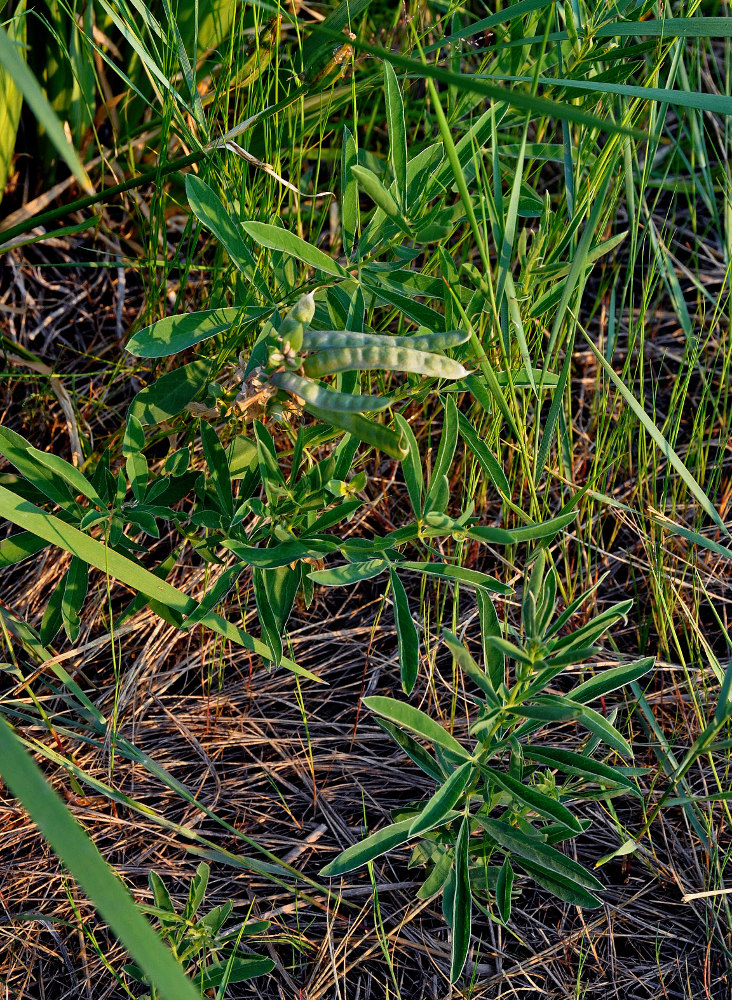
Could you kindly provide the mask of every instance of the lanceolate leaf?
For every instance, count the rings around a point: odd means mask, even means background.
[[[508,855],[504,860],[498,876],[496,888],[496,900],[500,915],[504,923],[507,923],[510,918],[512,903],[512,889],[514,878],[513,870]]]
[[[421,573],[425,575],[443,578],[475,588],[483,589],[494,593],[509,594],[513,592],[510,587],[484,573],[452,564],[440,563],[404,561],[398,565],[400,569]]]
[[[129,414],[134,416],[144,425],[158,424],[170,419],[182,411],[207,384],[212,368],[212,362],[206,358],[200,358],[163,375],[136,395],[130,405]]]
[[[413,690],[419,668],[419,641],[416,627],[412,618],[404,586],[396,572],[391,568],[390,575],[393,595],[395,623],[397,631],[401,677],[403,690],[408,695]]]
[[[407,204],[407,141],[403,102],[396,75],[390,63],[384,62],[384,76],[387,118],[389,130],[390,154],[399,199],[402,209],[406,212]]]
[[[388,826],[371,835],[359,843],[345,850],[332,862],[320,870],[321,877],[334,877],[350,871],[372,861],[388,851],[407,842],[412,819],[408,819]]]
[[[443,820],[454,807],[462,795],[474,772],[474,766],[472,762],[467,762],[458,768],[437,790],[414,820],[410,829],[410,837],[421,835],[427,832]]]
[[[540,814],[556,821],[579,833],[583,830],[581,823],[562,803],[532,787],[524,784],[511,776],[485,766],[481,768],[491,781]]]
[[[451,982],[456,982],[462,971],[466,961],[470,943],[472,908],[472,898],[470,884],[468,849],[470,833],[470,818],[466,815],[462,821],[455,848],[455,887],[453,905],[452,934]]]
[[[378,696],[364,697],[364,704],[368,709],[385,718],[416,733],[434,744],[463,758],[467,758],[471,756],[452,735],[422,711],[404,703],[388,697]]]
[[[655,661],[653,657],[648,657],[630,664],[626,664],[599,672],[597,675],[580,684],[569,692],[572,700],[585,704],[639,679],[653,668]]]
[[[156,322],[133,335],[126,345],[126,350],[135,356],[149,358],[157,358],[179,353],[205,340],[229,330],[237,322],[256,319],[269,314],[269,309],[245,310],[239,307],[223,307],[195,313],[182,314],[165,318]]]
[[[559,876],[563,876],[592,891],[602,891],[603,886],[595,877],[578,863],[543,842],[528,836],[516,828],[498,820],[476,816],[481,825],[500,847]]]
[[[548,767],[560,770],[567,774],[585,778],[587,780],[611,786],[622,786],[636,795],[640,794],[631,779],[617,769],[579,753],[550,747],[538,746],[526,746],[523,751],[525,756]]]
[[[313,571],[307,575],[313,582],[322,586],[345,586],[373,578],[386,570],[389,564],[386,560],[375,558],[360,562],[350,563],[330,569]]]
[[[323,272],[336,277],[345,277],[347,273],[341,266],[325,253],[289,231],[274,225],[253,221],[241,223],[241,228],[246,231],[249,236],[262,246],[286,253]]]

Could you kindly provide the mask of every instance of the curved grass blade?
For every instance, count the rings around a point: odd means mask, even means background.
[[[52,143],[88,195],[93,194],[93,188],[86,171],[73,146],[68,139],[60,122],[37,80],[24,60],[19,56],[15,45],[4,28],[0,27],[0,63],[20,92]]]
[[[589,336],[585,334],[585,338],[598,362],[616,387],[627,404],[639,420],[646,431],[681,477],[692,494],[716,525],[730,536],[730,531],[700,485],[661,433],[648,415],[605,358],[597,349]]]
[[[0,515],[18,526],[80,558],[81,560],[125,584],[159,606],[158,614],[170,610],[184,616],[193,613],[198,607],[197,602],[165,581],[131,560],[4,488],[0,486]],[[273,654],[265,644],[213,612],[209,612],[199,623],[204,626],[269,661],[273,660]],[[317,681],[316,676],[300,667],[293,661],[283,657],[280,665],[298,674]]]
[[[100,914],[165,1000],[199,1000],[199,994],[176,960],[138,909],[127,891],[99,853],[92,841],[72,816],[59,796],[45,780],[38,766],[21,744],[5,720],[0,717],[0,773],[9,790],[19,799],[46,840],[93,903]]]

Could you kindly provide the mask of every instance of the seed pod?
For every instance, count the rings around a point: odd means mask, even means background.
[[[323,350],[306,358],[303,367],[304,373],[312,378],[344,371],[355,370],[386,370],[407,372],[448,379],[460,379],[466,377],[468,373],[458,362],[440,355],[391,346],[387,348],[379,347],[343,348]]]
[[[313,318],[315,309],[314,294],[311,292],[301,297],[285,318],[277,334],[287,354],[288,344],[291,352],[298,353],[301,349],[305,330]]]
[[[459,330],[418,333],[408,336],[390,336],[348,331],[325,331],[307,330],[303,338],[303,349],[310,351],[343,347],[374,347],[378,346],[386,348],[401,347],[423,351],[445,350],[465,343],[469,338],[469,333]]]
[[[291,372],[276,372],[271,377],[271,383],[326,411],[343,412],[375,412],[386,408],[393,402],[390,397],[361,396],[335,391]]]

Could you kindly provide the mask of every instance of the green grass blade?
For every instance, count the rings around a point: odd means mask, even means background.
[[[59,120],[36,79],[24,60],[19,56],[15,45],[4,29],[0,26],[0,63],[21,93],[41,126],[84,190],[91,195],[93,190],[90,180],[75,150],[69,141]]]
[[[19,799],[48,843],[94,904],[97,910],[156,988],[164,1000],[200,1000],[199,994],[176,960],[137,908],[127,891],[106,863],[88,836],[71,815],[59,796],[45,780],[39,768],[21,744],[6,721],[0,717],[0,773],[9,790]]]
[[[655,425],[651,419],[619,377],[611,366],[597,349],[591,339],[585,333],[585,338],[597,360],[646,431],[670,463],[677,471],[692,494],[716,525],[729,535],[730,533],[719,514],[700,485]]]

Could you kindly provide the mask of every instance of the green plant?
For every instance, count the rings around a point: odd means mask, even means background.
[[[226,930],[225,925],[232,912],[233,904],[231,900],[214,907],[203,914],[199,913],[205,897],[210,871],[207,863],[201,863],[191,881],[187,900],[182,910],[178,911],[162,879],[154,870],[150,871],[148,878],[154,904],[139,904],[141,910],[155,917],[159,925],[161,937],[194,984],[202,993],[217,988],[217,997],[223,997],[226,987],[231,983],[241,982],[270,972],[274,967],[273,960],[239,950],[241,939],[264,933],[271,926],[268,920],[246,922],[237,928]],[[149,980],[137,965],[129,964],[123,968],[131,978],[149,985]],[[157,1000],[158,992],[154,986],[148,997],[152,1000]]]
[[[367,863],[388,851],[417,839],[410,864],[426,866],[428,875],[418,894],[423,900],[443,892],[443,913],[452,931],[451,981],[458,979],[468,955],[472,905],[505,923],[510,919],[513,896],[522,888],[514,881],[514,865],[562,900],[584,907],[600,906],[601,882],[586,869],[553,846],[584,834],[591,824],[569,808],[574,801],[608,799],[621,794],[640,794],[633,779],[639,769],[596,758],[602,743],[621,758],[633,759],[630,745],[609,718],[589,707],[590,703],[639,678],[652,669],[652,657],[600,672],[563,693],[556,691],[557,679],[570,667],[584,662],[600,650],[594,643],[629,611],[632,602],[617,604],[569,632],[568,627],[587,595],[581,596],[555,618],[556,578],[553,569],[545,573],[545,549],[539,548],[523,587],[520,631],[509,626],[506,639],[490,599],[479,602],[483,659],[482,668],[457,636],[446,630],[443,638],[473,689],[476,714],[469,731],[473,741],[468,747],[422,711],[390,697],[372,696],[363,700],[381,726],[438,787],[427,803],[397,811],[396,822],[348,848],[322,870],[321,875],[335,877]],[[577,750],[566,749],[566,735],[550,744],[529,739],[547,726],[556,728],[572,722],[590,732],[590,739]],[[431,745],[432,754],[414,738],[415,734]]]

